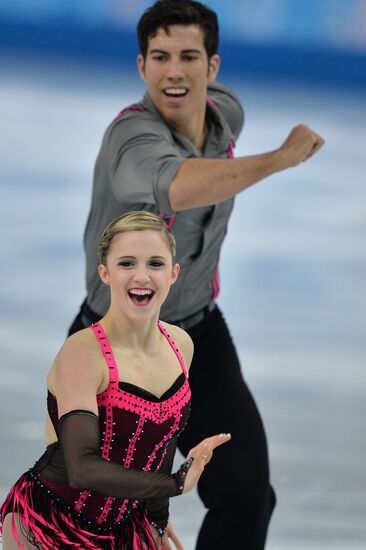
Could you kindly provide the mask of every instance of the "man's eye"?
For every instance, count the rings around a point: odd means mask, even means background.
[[[186,61],[194,61],[198,59],[197,56],[188,55],[184,55],[186,56],[183,56],[183,60]]]
[[[153,56],[153,60],[160,62],[166,60],[166,56],[162,55],[156,55],[158,56]]]

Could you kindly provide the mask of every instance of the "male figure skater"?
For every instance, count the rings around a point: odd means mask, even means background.
[[[187,428],[178,441],[183,456],[204,437],[221,431],[232,433],[231,442],[218,450],[202,476],[198,489],[200,497],[208,510],[198,537],[197,550],[259,550],[264,548],[268,525],[275,502],[274,493],[270,485],[266,438],[260,416],[249,390],[242,378],[238,357],[225,322],[215,302],[219,289],[217,265],[235,195],[274,173],[296,166],[309,159],[325,143],[318,134],[303,124],[294,127],[282,145],[274,151],[232,159],[233,147],[243,125],[244,116],[239,100],[231,90],[215,81],[220,65],[217,16],[211,9],[194,0],[158,0],[142,16],[138,25],[139,47],[138,70],[148,90],[142,100],[122,111],[106,130],[95,168],[92,202],[85,233],[87,296],[70,330],[74,332],[96,321],[106,312],[109,302],[108,289],[102,285],[98,276],[96,250],[101,233],[109,222],[126,211],[145,209],[162,215],[172,227],[177,241],[177,260],[181,267],[181,273],[162,310],[162,319],[176,324],[188,331],[194,342],[195,352],[190,374],[192,393],[192,408]],[[139,287],[148,286],[149,281],[140,280]]]

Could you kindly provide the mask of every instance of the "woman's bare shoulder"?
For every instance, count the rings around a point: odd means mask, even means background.
[[[92,331],[88,328],[77,332],[67,338],[56,355],[47,378],[47,384],[50,390],[55,388],[57,376],[68,376],[69,372],[74,376],[80,374],[82,377],[84,370],[90,376],[100,377],[103,373],[99,366],[100,362],[98,360],[101,355],[98,343]]]
[[[178,348],[182,355],[187,368],[189,368],[192,360],[194,349],[193,341],[192,340],[188,333],[176,325],[173,325],[165,322],[161,322],[177,345]]]
[[[99,346],[94,334],[88,327],[73,334],[66,339],[56,356],[55,361],[59,362],[65,359],[69,360],[75,355],[78,360],[88,359],[96,354],[99,348]]]

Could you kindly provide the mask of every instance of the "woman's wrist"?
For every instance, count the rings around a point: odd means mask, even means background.
[[[180,466],[179,470],[172,476],[176,479],[175,480],[177,485],[177,491],[176,496],[180,495],[183,493],[186,476],[193,461],[192,457],[188,459]]]
[[[163,537],[166,531],[168,524],[168,518],[167,519],[163,521],[151,521],[149,522],[151,526],[155,529],[159,537]]]

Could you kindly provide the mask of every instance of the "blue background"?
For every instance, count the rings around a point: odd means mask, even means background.
[[[222,35],[220,79],[233,88],[245,107],[246,124],[236,146],[236,155],[250,155],[278,148],[294,125],[304,121],[326,138],[326,145],[317,156],[295,168],[274,175],[238,195],[220,260],[222,290],[219,301],[238,349],[244,376],[255,397],[265,423],[270,453],[271,477],[279,497],[265,550],[365,550],[366,532],[365,466],[366,370],[365,314],[366,310],[366,95],[365,0],[227,0],[210,2],[220,15]],[[82,237],[90,203],[93,168],[105,127],[122,108],[140,98],[145,88],[134,67],[137,50],[134,25],[149,1],[0,0],[0,305],[0,502],[16,479],[44,450],[45,377],[85,294]],[[172,519],[186,550],[192,550],[204,510],[195,493],[172,501]]]
[[[221,26],[221,52],[226,73],[241,71],[241,76],[318,81],[347,85],[366,86],[366,0],[227,0],[208,2],[218,14]],[[137,52],[135,33],[136,22],[143,11],[151,2],[143,0],[43,0],[3,0],[0,6],[0,49],[31,50],[48,54],[68,54],[91,60],[99,59],[131,65]]]

